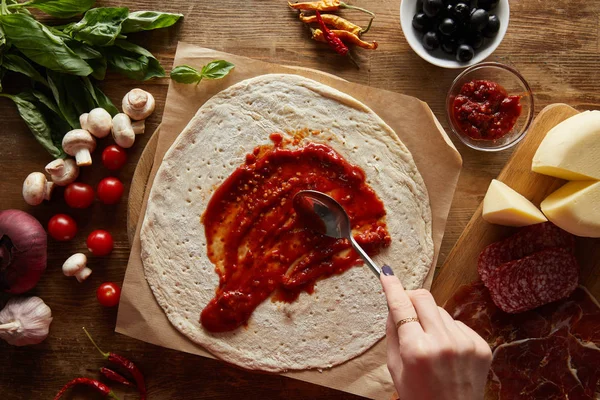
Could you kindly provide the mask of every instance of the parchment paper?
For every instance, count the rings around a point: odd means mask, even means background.
[[[350,95],[366,104],[393,128],[411,152],[428,189],[433,214],[433,236],[435,251],[433,264],[424,286],[430,288],[448,214],[462,164],[461,158],[426,104],[417,99],[396,93],[350,83],[315,71],[299,68],[285,67],[187,44],[180,43],[176,53],[174,65],[187,64],[198,68],[215,59],[225,59],[235,64],[235,69],[225,79],[214,81],[203,81],[199,86],[170,83],[154,162],[140,215],[144,216],[150,187],[165,153],[202,104],[215,94],[237,82],[267,73],[294,73],[324,83]],[[145,279],[140,254],[141,246],[139,236],[141,221],[139,221],[132,247],[120,301],[116,331],[134,338],[165,347],[213,358],[213,356],[178,332],[169,322],[163,311],[157,303]],[[394,391],[390,376],[386,366],[385,343],[383,339],[364,354],[339,366],[321,372],[314,370],[284,373],[289,377],[375,399],[388,399]]]

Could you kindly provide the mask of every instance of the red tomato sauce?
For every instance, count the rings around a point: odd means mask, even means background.
[[[481,80],[474,80],[463,85],[460,92],[454,99],[452,106],[452,115],[457,126],[463,133],[475,140],[495,140],[501,138],[512,130],[522,111],[522,106],[520,102],[521,96],[509,96],[504,88],[496,82]]]
[[[255,308],[273,294],[272,300],[290,302],[297,299],[302,291],[312,293],[317,280],[341,273],[360,263],[359,257],[346,239],[328,238],[306,227],[293,208],[293,196],[300,190],[316,190],[329,194],[342,204],[350,217],[355,238],[372,256],[391,243],[384,219],[385,213],[384,205],[367,183],[362,169],[349,163],[329,146],[312,142],[295,149],[285,148],[280,134],[271,134],[274,145],[258,147],[246,158],[246,162],[232,173],[213,194],[202,218],[205,228],[208,256],[215,265],[220,280],[215,296],[201,312],[200,321],[207,331],[220,332],[233,330],[246,324]]]

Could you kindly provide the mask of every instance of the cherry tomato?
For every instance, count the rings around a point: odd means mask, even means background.
[[[91,232],[87,238],[86,242],[88,250],[94,255],[99,256],[104,256],[109,254],[113,249],[113,245],[114,245],[112,237],[108,231],[102,230],[96,230]]]
[[[120,180],[116,178],[112,177],[107,177],[100,181],[97,187],[97,194],[99,199],[105,204],[111,205],[118,203],[124,191],[124,187]]]
[[[103,150],[102,157],[102,162],[106,168],[112,171],[117,170],[123,167],[127,160],[127,155],[126,151],[122,148],[116,145],[110,145]]]
[[[120,287],[116,284],[112,282],[107,282],[100,285],[97,290],[97,298],[99,302],[102,306],[109,307],[113,307],[118,305],[120,297],[121,291]]]
[[[57,214],[50,219],[48,223],[48,232],[52,238],[58,241],[66,241],[70,240],[74,238],[77,232],[77,225],[74,219],[69,216],[65,214]]]
[[[66,202],[70,207],[75,208],[86,208],[90,206],[93,202],[94,198],[94,191],[92,186],[84,183],[78,182],[74,182],[67,186],[64,192],[64,197]]]

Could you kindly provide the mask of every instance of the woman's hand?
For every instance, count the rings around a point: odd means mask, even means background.
[[[479,400],[483,398],[485,382],[491,363],[491,351],[489,346],[477,333],[460,321],[456,321],[442,308],[437,306],[430,292],[426,290],[405,291],[400,281],[394,276],[390,266],[384,266],[380,277],[385,293],[390,311],[387,323],[387,364],[397,391],[401,400]]]

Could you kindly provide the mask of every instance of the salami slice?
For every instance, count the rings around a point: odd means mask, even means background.
[[[478,263],[478,270],[481,280],[487,284],[488,278],[492,271],[500,265],[512,261],[517,260],[548,248],[559,247],[563,247],[574,251],[575,240],[573,235],[561,229],[549,222],[545,222],[523,228],[513,235],[501,241],[492,244],[486,247],[479,256]]]
[[[565,298],[571,294],[577,286],[578,282],[579,268],[573,252],[564,248],[551,248],[533,254],[518,260],[505,263],[497,267],[489,276],[487,285],[494,303],[503,311],[509,313],[517,313],[533,309],[548,303]]]

